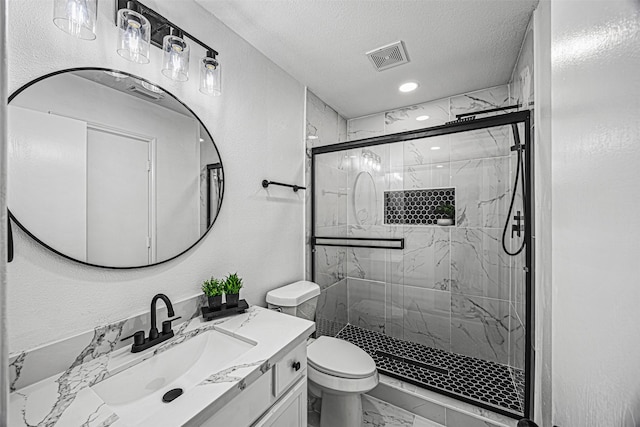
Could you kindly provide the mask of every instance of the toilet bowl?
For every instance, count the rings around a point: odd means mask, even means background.
[[[378,375],[374,360],[364,351],[355,345],[340,339],[326,336],[322,336],[314,340],[310,340],[307,347],[308,371],[308,385],[310,393],[322,399],[320,427],[360,427],[362,423],[362,408],[361,395],[373,389],[379,383]],[[314,321],[317,300],[321,290],[317,284],[307,281],[300,281],[268,292],[266,300],[269,308]]]
[[[361,395],[375,388],[379,380],[375,362],[368,354],[358,347],[346,341],[332,337],[322,336],[307,346],[308,372],[309,386],[311,393],[322,399],[320,422],[322,427],[337,426],[362,426],[362,410]]]

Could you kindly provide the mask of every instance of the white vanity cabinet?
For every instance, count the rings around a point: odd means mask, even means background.
[[[306,403],[307,399],[307,374],[306,341],[301,343],[272,365],[270,369],[244,390],[230,402],[205,421],[193,425],[200,425],[204,427],[306,427],[307,423]]]
[[[291,390],[287,393],[261,417],[259,421],[254,424],[253,427],[307,427],[307,380],[306,375],[296,383]]]

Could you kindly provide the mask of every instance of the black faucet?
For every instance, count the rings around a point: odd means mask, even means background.
[[[173,337],[174,333],[171,327],[171,322],[181,318],[181,317],[166,320],[162,322],[162,332],[159,333],[157,328],[156,321],[157,316],[156,311],[156,304],[158,299],[162,299],[166,305],[169,317],[173,317],[175,315],[172,304],[168,297],[163,294],[158,294],[153,297],[151,304],[151,327],[149,331],[149,337],[145,338],[144,331],[137,331],[132,335],[122,339],[121,341],[134,337],[134,342],[130,351],[134,353],[140,352],[167,340]]]

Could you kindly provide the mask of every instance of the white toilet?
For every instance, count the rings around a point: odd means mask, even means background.
[[[322,398],[321,427],[360,427],[362,423],[362,410],[361,395],[373,389],[379,381],[375,362],[365,351],[347,341],[327,336],[322,336],[308,344],[307,350],[309,390],[312,394]],[[295,283],[275,289],[267,293],[266,300],[270,309],[278,309],[285,313],[313,320],[320,290],[317,284],[307,281],[300,281]]]

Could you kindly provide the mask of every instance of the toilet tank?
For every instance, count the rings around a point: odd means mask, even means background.
[[[320,288],[316,283],[308,281],[299,281],[294,283],[281,287],[272,290],[267,293],[266,299],[269,309],[275,309],[285,313],[309,320],[314,321]]]

